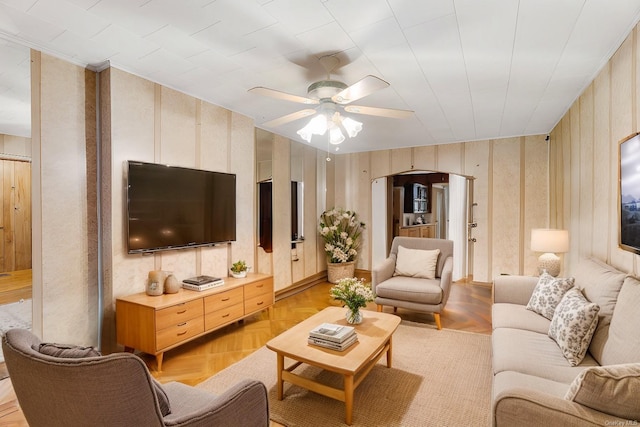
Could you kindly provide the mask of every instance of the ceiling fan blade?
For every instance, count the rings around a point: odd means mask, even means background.
[[[378,90],[388,87],[389,83],[377,77],[370,75],[368,75],[340,92],[332,97],[332,100],[337,103],[344,105],[364,97]]]
[[[249,92],[265,96],[283,100],[293,102],[305,104],[318,104],[320,101],[309,98],[291,94],[263,87],[255,87],[247,91]]]
[[[316,114],[316,110],[312,109],[306,109],[300,111],[283,116],[261,124],[262,126],[269,127],[275,127],[306,117]]]
[[[352,113],[369,115],[392,118],[407,118],[411,117],[414,113],[414,111],[408,110],[393,109],[351,105],[344,107],[345,111]]]

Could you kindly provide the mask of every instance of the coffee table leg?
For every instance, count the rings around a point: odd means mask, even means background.
[[[392,337],[390,337],[388,343],[389,347],[387,351],[387,367],[390,368],[392,367]]]
[[[280,353],[277,353],[277,396],[278,400],[282,400],[283,398],[283,383],[282,374],[284,367],[284,355]]]
[[[354,389],[354,375],[345,375],[344,378],[345,405],[346,413],[345,422],[348,426],[352,424],[353,403]]]

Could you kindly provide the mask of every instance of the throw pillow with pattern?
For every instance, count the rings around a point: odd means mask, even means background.
[[[550,320],[552,319],[556,308],[562,299],[566,292],[574,286],[574,278],[556,278],[545,272],[540,277],[526,308],[539,314]]]
[[[597,304],[588,301],[583,295],[579,289],[575,288],[570,290],[566,293],[557,307],[550,325],[548,335],[557,343],[565,357],[571,366],[577,366],[584,358],[590,343],[598,322],[598,315],[600,308]]]

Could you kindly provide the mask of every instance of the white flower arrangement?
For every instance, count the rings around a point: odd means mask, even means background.
[[[344,278],[331,288],[330,293],[331,297],[342,302],[353,312],[357,312],[361,307],[365,307],[367,303],[374,300],[375,296],[370,286],[364,284],[364,279],[350,278]]]
[[[325,242],[324,249],[330,263],[342,263],[356,260],[361,243],[362,231],[365,227],[364,223],[359,221],[357,214],[352,211],[346,211],[340,208],[335,208],[321,213],[319,224],[319,232]]]

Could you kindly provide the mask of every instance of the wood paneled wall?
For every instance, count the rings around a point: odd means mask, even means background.
[[[570,252],[565,255],[565,269],[572,272],[581,258],[592,256],[607,262],[624,271],[638,275],[640,259],[637,255],[620,249],[618,245],[618,184],[619,142],[639,129],[640,117],[640,66],[639,27],[637,26],[628,36],[617,51],[551,132],[550,175],[551,186],[550,209],[552,226],[569,229],[570,235]]]
[[[20,270],[31,269],[32,264],[31,248],[31,163],[24,161],[0,160],[0,198],[2,209],[2,216],[0,216],[0,238],[2,243],[0,247],[0,272],[4,272]]]
[[[335,181],[326,180],[335,186],[335,205],[358,211],[364,223],[371,224],[371,182],[376,178],[411,171],[432,171],[456,174],[473,178],[475,220],[479,226],[472,232],[477,241],[473,246],[473,280],[490,283],[496,274],[535,274],[538,255],[530,250],[530,229],[548,227],[548,146],[545,135],[532,136],[388,150],[341,155],[337,155],[334,163]],[[379,231],[369,226],[357,268],[372,269],[370,243],[372,234]]]

